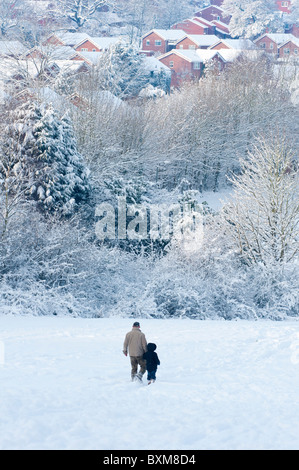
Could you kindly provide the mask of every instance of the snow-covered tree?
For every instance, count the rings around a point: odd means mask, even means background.
[[[194,6],[192,6],[188,0],[182,0],[178,2],[177,0],[159,0],[158,2],[155,0],[115,0],[115,9],[121,21],[126,23],[127,25],[126,31],[131,39],[131,41],[135,40],[140,41],[143,34],[148,31],[154,28],[162,28],[169,29],[171,25],[194,14]]]
[[[158,2],[157,8],[156,19],[156,23],[155,27],[160,27],[168,29],[174,24],[185,19],[194,16],[194,7],[190,1],[183,0],[179,2],[176,0],[162,0]]]
[[[114,95],[122,98],[138,96],[139,92],[150,82],[150,75],[147,69],[144,65],[144,57],[140,55],[138,49],[131,45],[127,45],[119,42],[102,55],[99,61],[98,70],[101,80],[101,85],[102,89],[108,90]]]
[[[283,19],[277,8],[276,2],[272,0],[224,0],[222,7],[224,11],[224,14],[231,16],[229,27],[232,37],[244,37],[253,39],[268,30],[270,32],[283,31]]]
[[[11,32],[16,30],[18,26],[22,16],[21,12],[22,2],[21,0],[1,0],[0,5],[0,36],[7,36]]]
[[[241,256],[247,263],[262,263],[267,266],[276,263],[290,262],[299,252],[299,175],[296,161],[285,139],[277,137],[270,139],[260,137],[255,147],[249,155],[248,159],[242,161],[242,175],[231,177],[235,189],[232,201],[224,206],[224,217],[227,222],[229,231],[232,235]]]
[[[26,184],[24,187],[24,181],[26,180],[26,176],[24,170],[19,163],[18,156],[18,152],[19,142],[17,141],[5,132],[5,121],[0,124],[0,130],[1,134],[0,141],[0,232],[2,241],[6,235],[11,221],[19,212],[24,204],[25,200]],[[5,119],[5,114],[3,113],[1,117]]]
[[[285,19],[285,20],[289,25],[291,24],[295,24],[299,25],[299,0],[291,0],[290,8],[291,12]]]
[[[26,188],[26,194],[38,202],[43,209],[61,212],[65,214],[71,214],[78,204],[87,199],[89,192],[88,172],[86,168],[82,157],[77,150],[74,136],[70,122],[66,116],[60,120],[51,105],[26,102],[11,112],[10,123],[6,132],[10,139],[17,143],[17,163],[22,169],[22,174],[26,176],[23,184]]]
[[[144,158],[144,167],[154,179],[170,189],[177,186],[184,177],[189,181],[193,189],[204,190],[218,190],[227,184],[227,175],[229,171],[240,172],[239,158],[245,158],[257,134],[262,130],[266,133],[279,126],[289,136],[297,135],[297,109],[291,105],[288,85],[274,77],[273,64],[265,57],[261,57],[257,60],[242,55],[238,60],[228,66],[219,74],[208,74],[197,83],[189,84],[179,91],[154,102],[149,102],[146,107],[145,133],[144,146],[146,150]],[[289,115],[294,117],[291,121]]]
[[[112,3],[111,1],[107,0],[56,0],[60,15],[68,19],[75,28],[79,29],[87,25],[88,22],[94,17],[95,13],[105,6]]]

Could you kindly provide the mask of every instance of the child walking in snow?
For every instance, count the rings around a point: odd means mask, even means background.
[[[143,354],[143,359],[147,360],[146,361],[146,365],[148,384],[155,382],[156,378],[156,376],[157,366],[160,365],[160,361],[156,352],[155,351],[157,346],[153,343],[148,343],[147,346],[147,350],[148,351]]]

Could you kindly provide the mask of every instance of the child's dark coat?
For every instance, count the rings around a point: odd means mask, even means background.
[[[143,354],[143,359],[147,360],[146,361],[146,369],[151,372],[157,370],[157,366],[160,365],[160,361],[156,352],[154,352],[157,346],[153,343],[148,343],[147,348],[147,352]]]

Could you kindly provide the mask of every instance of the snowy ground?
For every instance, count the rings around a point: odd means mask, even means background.
[[[272,322],[168,320],[141,320],[141,328],[145,333],[148,341],[155,342],[161,363],[155,384],[142,386],[131,382],[129,360],[122,353],[122,345],[125,333],[131,329],[132,320],[115,318],[99,319],[0,316],[0,323],[0,449],[100,449],[104,450],[203,449],[299,449],[299,322]]]

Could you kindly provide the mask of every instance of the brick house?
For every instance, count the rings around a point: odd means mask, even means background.
[[[176,42],[187,34],[182,30],[172,30],[154,29],[142,36],[142,53],[149,55],[154,54],[158,54],[160,55],[165,53],[176,47]]]
[[[289,0],[276,0],[276,3],[278,10],[284,13],[288,13],[287,14],[291,13],[291,1]]]
[[[278,54],[279,58],[297,57],[298,59],[299,55],[299,38],[293,37],[295,38],[286,41],[286,42],[279,46],[278,50]]]
[[[200,58],[196,55],[196,51],[186,51],[188,50],[180,51],[175,49],[159,57],[158,56],[158,60],[168,67],[171,71],[171,87],[179,87],[183,82],[200,78],[202,71],[202,63],[200,62]]]
[[[199,79],[202,75],[205,64],[207,62],[215,59],[223,64],[225,61],[217,51],[207,50],[183,50],[175,49],[157,58],[171,70],[171,87],[179,87],[184,82]]]
[[[211,22],[214,21],[219,21],[223,23],[228,25],[230,20],[230,16],[224,16],[224,10],[220,7],[216,5],[211,5],[201,9],[195,13],[195,17],[200,17],[207,20]]]
[[[255,40],[254,42],[257,46],[265,51],[265,52],[274,54],[278,55],[279,49],[280,46],[284,44],[288,41],[293,39],[295,37],[291,34],[275,33],[266,33],[260,37]]]
[[[210,31],[208,24],[204,24],[195,19],[187,19],[183,21],[175,24],[171,26],[171,29],[183,30],[185,33],[190,34],[196,35],[211,34]]]
[[[186,36],[177,42],[176,49],[206,49],[217,43],[220,39],[215,35],[186,35]]]

